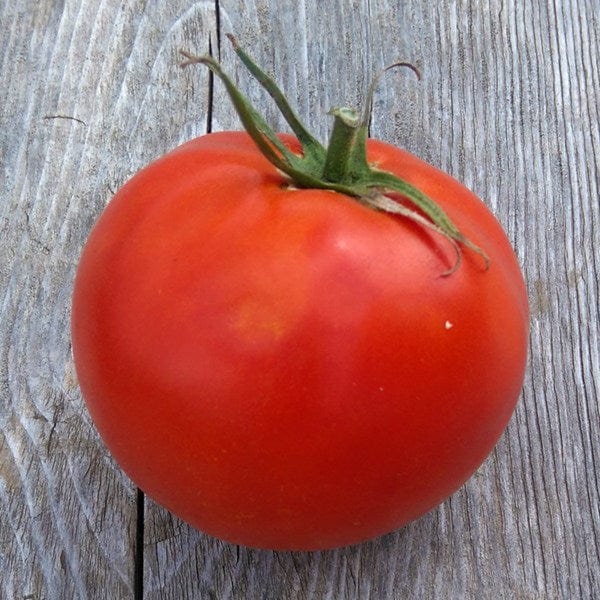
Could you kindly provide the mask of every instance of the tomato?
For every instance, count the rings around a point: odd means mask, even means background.
[[[523,380],[527,352],[528,308],[524,282],[512,248],[499,223],[479,199],[457,181],[401,149],[375,140],[366,141],[366,163],[407,183],[434,202],[437,210],[414,218],[373,209],[350,195],[329,189],[299,188],[265,158],[246,132],[220,132],[190,141],[142,170],[121,188],[96,223],[82,252],[73,293],[72,320],[73,353],[83,397],[108,448],[131,479],[153,499],[205,533],[236,543],[271,549],[323,549],[355,543],[394,530],[434,508],[463,484],[492,450],[512,415]],[[424,217],[442,211],[452,236],[422,225]],[[305,145],[287,134],[279,138],[296,157]],[[391,192],[386,197],[399,207],[406,205],[406,196]],[[457,240],[467,244],[457,266]],[[343,182],[356,180],[341,169]]]
[[[348,197],[331,191],[291,189],[284,178],[262,157],[246,133],[213,133],[188,143],[141,171],[118,192],[94,228],[82,254],[74,291],[72,323],[73,349],[81,388],[95,423],[119,464],[147,494],[199,529],[233,542],[264,548],[313,549],[345,545],[388,532],[425,513],[460,487],[490,452],[512,414],[523,379],[528,318],[526,292],[516,259],[503,230],[482,203],[459,183],[407,153],[381,142],[369,141],[369,159],[413,183],[439,203],[470,238],[485,247],[491,266],[485,271],[478,256],[465,255],[459,269],[448,277],[440,276],[455,260],[450,244],[412,222],[370,210]]]

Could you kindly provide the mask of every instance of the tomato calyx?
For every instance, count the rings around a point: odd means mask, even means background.
[[[433,200],[413,185],[390,172],[381,170],[368,163],[366,156],[366,145],[374,91],[381,76],[390,69],[401,66],[410,68],[420,79],[420,72],[410,63],[398,62],[386,67],[375,77],[368,90],[366,107],[361,117],[354,109],[345,107],[333,108],[329,114],[335,118],[328,146],[323,146],[304,126],[273,79],[257,66],[232,35],[228,35],[236,54],[253,76],[272,98],[302,147],[301,154],[292,153],[211,55],[197,56],[185,51],[179,51],[187,59],[179,66],[186,67],[192,64],[204,64],[223,82],[242,124],[261,152],[277,169],[289,177],[294,187],[325,189],[348,195],[372,209],[405,217],[441,235],[451,243],[456,254],[455,264],[441,275],[450,275],[460,267],[463,247],[467,248],[481,256],[487,269],[490,263],[486,253],[462,234],[443,209]],[[392,193],[399,194],[409,205],[397,201],[390,197]]]

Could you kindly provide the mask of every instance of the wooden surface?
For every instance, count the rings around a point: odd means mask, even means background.
[[[39,600],[86,598],[336,600],[359,599],[509,599],[530,600],[600,598],[599,273],[600,247],[600,5],[597,0],[498,1],[360,0],[220,0],[205,2],[142,0],[0,0],[0,155],[2,183],[0,187],[0,599]],[[240,548],[203,536],[148,500],[142,501],[103,447],[81,400],[74,373],[69,342],[70,290],[79,252],[94,220],[119,186],[143,165],[187,139],[207,131],[239,127],[219,83],[213,89],[205,68],[177,69],[181,46],[200,54],[212,49],[276,125],[282,121],[235,61],[223,35],[232,31],[279,80],[304,118],[322,138],[331,124],[325,112],[336,104],[360,105],[367,82],[375,70],[399,58],[413,61],[424,73],[420,84],[406,71],[395,72],[382,81],[376,96],[372,135],[404,146],[462,180],[488,203],[505,227],[524,268],[532,307],[529,365],[522,398],[505,435],[478,473],[444,505],[402,530],[363,545],[320,553],[277,553]]]

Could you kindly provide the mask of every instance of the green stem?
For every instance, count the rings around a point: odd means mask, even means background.
[[[334,123],[325,159],[322,176],[325,181],[352,184],[358,179],[360,175],[364,175],[364,169],[368,167],[366,160],[361,160],[364,156],[362,149],[366,135],[364,130],[360,126],[360,122],[356,111],[346,108],[337,108],[330,112],[334,117]],[[357,173],[358,169],[362,173]]]
[[[411,184],[392,173],[378,170],[367,163],[366,146],[374,89],[381,75],[394,66],[409,66],[419,77],[419,73],[410,63],[395,63],[378,74],[369,88],[367,106],[361,118],[354,110],[347,108],[336,108],[330,112],[335,119],[327,150],[309,133],[291,108],[287,100],[272,78],[262,71],[240,47],[233,36],[229,36],[235,51],[244,65],[274,100],[302,147],[301,154],[295,154],[288,148],[211,56],[198,57],[182,51],[187,60],[181,66],[200,63],[205,65],[222,80],[244,127],[265,157],[278,169],[289,177],[297,187],[333,190],[353,197],[373,209],[402,216],[432,230],[445,237],[451,242],[457,253],[457,260],[454,266],[443,275],[449,275],[460,266],[461,246],[481,255],[488,269],[490,261],[484,251],[466,238],[437,203]],[[417,209],[408,208],[386,196],[390,193],[398,193]]]
[[[231,34],[227,34],[227,37],[230,41],[234,50],[244,65],[267,92],[272,97],[284,118],[304,148],[308,147],[311,154],[315,154],[322,160],[325,154],[325,150],[321,143],[308,132],[289,104],[285,96],[274,80],[259,68],[239,45],[235,37]]]

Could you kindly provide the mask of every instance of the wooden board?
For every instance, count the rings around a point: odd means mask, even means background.
[[[0,94],[0,372],[0,598],[29,600],[79,598],[338,600],[357,599],[563,599],[600,597],[600,325],[599,297],[600,243],[600,9],[594,0],[446,2],[371,0],[285,0],[185,2],[4,0],[0,5],[1,41]],[[532,308],[529,365],[521,401],[503,439],[474,477],[442,506],[401,530],[359,546],[318,553],[285,553],[250,550],[215,540],[197,532],[146,498],[144,502],[104,448],[81,400],[71,359],[69,335],[70,291],[80,249],[96,217],[122,183],[143,165],[182,142],[207,131],[239,127],[221,86],[201,67],[180,71],[178,48],[216,54],[274,125],[283,126],[272,104],[246,76],[226,42],[231,31],[277,79],[311,129],[324,139],[331,123],[326,111],[339,104],[361,105],[372,74],[397,59],[410,60],[423,72],[419,83],[409,71],[394,71],[379,83],[375,101],[371,134],[411,150],[463,181],[487,202],[509,233],[526,276]]]

